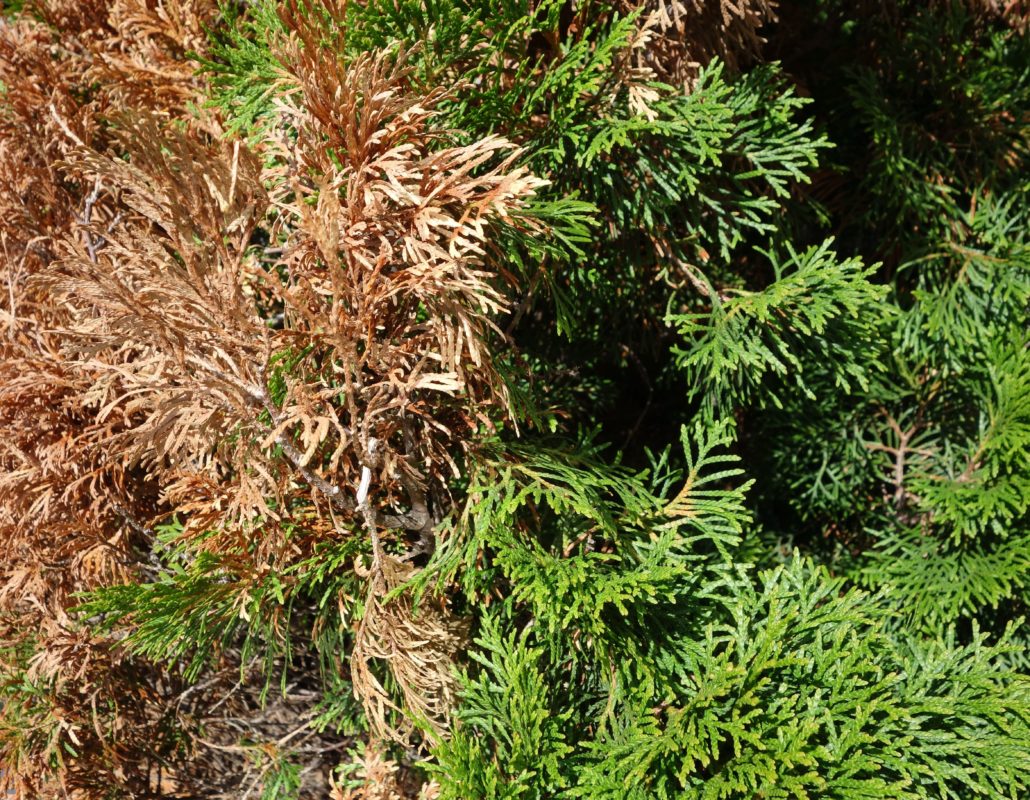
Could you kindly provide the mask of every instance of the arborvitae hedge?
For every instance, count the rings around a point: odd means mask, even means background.
[[[775,0],[32,0],[3,4],[0,34],[0,779],[21,798],[365,798],[841,798],[1024,798],[1030,795],[1030,685],[1025,617],[1030,591],[1030,11],[1021,1]]]

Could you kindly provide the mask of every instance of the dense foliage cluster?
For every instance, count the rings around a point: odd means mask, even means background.
[[[807,798],[1024,798],[1030,788],[1030,319],[1030,10],[1024,2],[853,0],[31,0],[4,3],[0,24],[0,465],[0,788],[23,798],[261,798],[265,800]]]

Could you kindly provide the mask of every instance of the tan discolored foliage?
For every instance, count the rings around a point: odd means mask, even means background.
[[[71,81],[84,87],[96,84],[105,102],[158,110],[171,116],[178,116],[189,102],[195,99],[198,86],[192,66],[186,56],[191,51],[204,51],[204,26],[214,20],[218,7],[217,0],[29,0],[24,17],[35,16],[60,35],[60,44],[76,52],[82,58]],[[68,55],[64,54],[60,63],[68,64]]]
[[[757,55],[763,40],[761,34],[762,27],[776,20],[777,0],[647,0],[643,3],[623,1],[625,11],[640,10],[641,27],[646,35],[646,45],[637,49],[637,67],[650,70],[659,80],[672,84],[690,86],[701,68],[717,57],[732,70],[736,72]]]
[[[358,628],[352,658],[352,679],[375,736],[404,742],[414,730],[411,721],[405,718],[399,725],[391,724],[391,710],[401,711],[373,669],[375,661],[385,662],[401,691],[404,709],[433,726],[438,735],[445,735],[450,710],[454,703],[457,689],[452,672],[457,655],[467,639],[466,626],[447,611],[445,605],[432,601],[424,602],[416,610],[406,594],[390,600],[385,596],[400,588],[414,574],[412,569],[388,556],[384,556],[379,574],[370,583],[363,616]]]
[[[254,518],[277,519],[300,498],[363,525],[354,493],[370,470],[371,518],[379,528],[421,531],[432,521],[428,503],[450,473],[474,426],[491,422],[479,409],[506,407],[505,387],[481,344],[494,331],[488,317],[507,304],[489,264],[486,232],[494,222],[510,219],[541,182],[512,165],[512,148],[497,138],[430,152],[429,111],[393,95],[402,73],[371,57],[348,71],[363,112],[325,124],[313,116],[318,96],[286,111],[299,117],[300,138],[289,194],[272,199],[273,226],[285,239],[278,265],[258,264],[246,250],[256,222],[268,210],[255,159],[243,146],[201,142],[141,116],[120,118],[119,147],[130,155],[129,162],[82,150],[76,164],[118,195],[127,215],[94,254],[84,241],[73,240],[47,287],[66,302],[73,318],[67,351],[96,374],[94,394],[102,420],[121,413],[141,420],[108,442],[126,461],[159,478],[166,501],[189,509],[200,528],[224,530],[227,537]],[[306,136],[317,142],[327,129],[340,139],[319,149],[304,145]],[[280,327],[271,329],[262,318],[270,308],[279,309]],[[333,165],[334,145],[345,145],[348,163]],[[473,177],[471,171],[501,154],[496,168]]]
[[[4,596],[52,609],[62,606],[64,592],[94,586],[98,582],[124,578],[129,546],[156,508],[156,487],[148,477],[107,456],[100,446],[128,423],[125,416],[98,420],[92,391],[95,374],[67,360],[60,330],[68,321],[66,312],[36,279],[72,241],[94,252],[109,229],[121,225],[122,215],[113,208],[101,185],[62,167],[74,150],[88,145],[102,149],[110,145],[100,120],[118,99],[102,90],[90,95],[92,65],[113,53],[132,52],[160,31],[113,28],[105,15],[110,4],[61,3],[51,0],[33,9],[54,28],[23,18],[0,28],[0,80],[6,88],[4,113],[0,119],[0,155],[9,166],[0,180],[0,242],[3,254],[4,334],[0,346],[0,419],[6,435],[0,445],[0,526],[9,567]],[[175,62],[177,54],[168,52],[164,59]]]
[[[6,166],[0,178],[0,550],[0,676],[32,688],[5,703],[0,714],[0,762],[6,767],[1,783],[27,798],[106,796],[116,786],[142,798],[159,778],[155,757],[171,756],[178,746],[168,740],[170,705],[181,693],[181,681],[129,655],[104,637],[86,634],[67,614],[77,592],[124,582],[145,572],[150,520],[162,511],[158,483],[105,446],[134,423],[131,412],[100,417],[95,392],[96,372],[69,358],[67,332],[75,321],[40,280],[71,246],[97,252],[126,217],[102,185],[67,165],[84,146],[103,152],[110,146],[105,120],[124,100],[117,86],[142,85],[117,70],[133,58],[148,64],[164,115],[179,116],[198,86],[184,68],[177,29],[201,24],[196,5],[162,21],[161,5],[47,1],[31,4],[20,16],[0,23],[0,84],[5,88],[0,124],[0,155]],[[135,11],[131,23],[118,9]]]
[[[63,3],[52,0],[32,8],[52,28],[24,16],[0,28],[0,80],[5,88],[4,114],[0,118],[0,156],[9,167],[0,180],[0,240],[3,256],[4,334],[0,339],[0,425],[6,434],[0,442],[0,529],[4,551],[0,611],[57,614],[69,592],[124,578],[132,562],[131,545],[156,507],[156,485],[146,476],[105,453],[100,446],[129,422],[125,416],[99,421],[91,393],[94,374],[67,360],[59,330],[68,322],[67,313],[36,280],[71,241],[94,251],[101,240],[84,231],[116,227],[121,218],[105,199],[100,185],[61,167],[76,147],[107,147],[100,119],[116,100],[102,89],[90,94],[90,66],[113,51],[130,51],[141,43],[137,32],[112,28],[106,16],[109,4]]]
[[[380,749],[370,745],[365,750],[355,772],[350,775],[346,781],[333,781],[329,800],[403,800],[407,798],[417,798],[417,800],[435,800],[439,795],[439,786],[433,781],[420,785],[421,781],[406,780],[407,776],[396,762],[386,757]]]
[[[46,798],[55,797],[93,798],[106,796],[116,786],[136,797],[149,797],[159,777],[160,764],[163,759],[176,759],[179,744],[172,723],[182,724],[188,720],[176,719],[174,700],[182,693],[182,682],[129,656],[109,640],[89,634],[80,627],[73,631],[62,621],[46,619],[35,635],[35,655],[28,664],[22,679],[36,691],[9,701],[0,719],[0,739],[4,744],[5,781],[18,797]],[[57,763],[59,780],[54,782],[52,770],[41,768]]]
[[[240,655],[221,652],[214,678],[186,691],[177,669],[160,670],[100,634],[85,636],[69,614],[78,592],[152,577],[154,526],[174,509],[185,520],[180,541],[197,550],[231,555],[240,584],[292,563],[326,541],[370,541],[370,559],[354,567],[366,582],[363,617],[355,622],[351,676],[376,736],[405,740],[413,728],[402,717],[412,712],[445,735],[454,692],[452,666],[466,633],[442,600],[386,596],[414,573],[410,560],[433,547],[432,528],[450,509],[448,490],[480,432],[511,423],[508,390],[488,343],[504,336],[491,321],[507,309],[515,280],[498,269],[491,243],[498,225],[538,230],[523,211],[543,182],[518,165],[520,150],[496,136],[465,144],[434,125],[434,108],[444,95],[411,91],[404,55],[368,54],[345,67],[318,44],[331,31],[296,2],[283,7],[281,118],[297,137],[272,129],[255,149],[222,139],[217,121],[189,116],[197,88],[184,53],[198,46],[213,3],[129,1],[85,4],[49,1],[34,8],[49,27],[23,18],[0,29],[0,78],[9,89],[0,129],[0,153],[19,167],[0,182],[5,327],[0,342],[0,548],[0,653],[3,674],[34,682],[39,702],[0,711],[0,761],[10,766],[2,781],[31,797],[100,797],[113,786],[138,797],[224,784],[234,774],[257,785],[275,760],[233,742],[240,734],[202,711],[231,686]],[[296,735],[241,678],[223,710],[259,740],[290,742]],[[115,710],[102,703],[130,697]]]
[[[1024,0],[966,0],[971,11],[988,18],[999,19],[1012,28],[1020,32],[1024,32],[1030,22],[1030,4]]]
[[[174,116],[196,97],[197,84],[194,67],[186,55],[191,52],[203,52],[205,44],[204,27],[214,19],[218,3],[214,0],[111,0],[106,3],[109,25],[115,30],[115,36],[105,42],[88,76],[102,85],[117,103],[126,107],[145,108]]]

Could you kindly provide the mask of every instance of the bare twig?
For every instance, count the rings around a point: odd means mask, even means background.
[[[94,238],[92,233],[89,229],[89,225],[91,224],[93,207],[98,200],[102,190],[102,185],[99,177],[95,182],[93,190],[85,199],[83,212],[79,219],[80,224],[83,226],[88,254],[91,262],[95,264],[97,261],[97,242]]]
[[[79,136],[72,131],[68,124],[59,114],[54,104],[52,102],[49,106],[50,114],[64,134],[76,144],[81,147],[87,147]]]
[[[909,447],[910,443],[920,426],[918,421],[906,430],[902,429],[900,425],[888,411],[881,410],[897,440],[897,445],[892,447],[881,443],[865,443],[867,450],[884,452],[891,456],[893,461],[891,483],[894,487],[893,502],[896,509],[900,509],[904,506],[907,499],[907,492],[904,486],[908,455],[914,453],[929,455],[926,451]]]

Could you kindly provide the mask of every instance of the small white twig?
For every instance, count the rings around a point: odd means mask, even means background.
[[[363,465],[362,469],[360,483],[356,495],[356,504],[360,507],[364,505],[369,491],[372,477],[371,471],[368,466]],[[374,437],[370,437],[368,444],[368,452],[370,456],[374,456],[379,441]]]
[[[58,125],[65,134],[70,139],[76,144],[81,147],[87,147],[79,136],[74,133],[65,120],[61,118],[54,104],[52,102],[49,106],[49,110],[53,119],[56,121]]]
[[[363,466],[361,476],[360,483],[356,495],[356,502],[358,506],[362,506],[365,502],[371,482],[371,471],[367,466]]]

